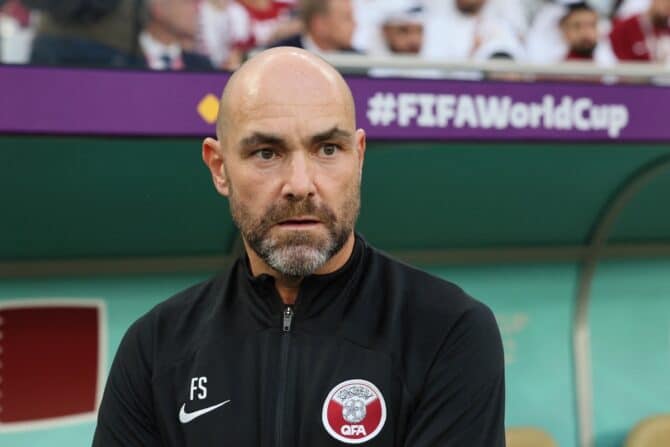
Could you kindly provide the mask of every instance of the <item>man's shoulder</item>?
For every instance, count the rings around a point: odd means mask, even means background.
[[[413,297],[412,301],[416,303],[425,303],[429,305],[435,305],[446,304],[450,308],[473,305],[476,301],[459,286],[452,282],[422,269],[413,266],[381,250],[368,246],[371,262],[375,275],[379,275],[382,280],[396,291],[400,291],[405,295],[409,294]]]
[[[129,331],[135,333],[139,338],[156,340],[160,343],[151,343],[155,348],[159,344],[169,345],[173,339],[179,339],[185,342],[190,336],[207,319],[223,295],[230,276],[230,270],[227,270],[208,279],[180,291],[156,305],[134,322]]]
[[[390,344],[388,348],[402,359],[410,387],[420,384],[422,375],[440,352],[458,351],[462,349],[478,349],[491,354],[491,374],[497,374],[500,361],[500,334],[494,314],[487,305],[473,297],[454,283],[409,265],[373,248],[369,248],[367,279],[365,280],[368,299],[376,303],[366,314],[364,323],[362,319],[354,323],[364,327],[387,327]],[[358,329],[362,333],[368,333],[363,329]]]
[[[115,363],[120,362],[116,368],[130,367],[135,368],[143,367],[147,374],[151,375],[191,353],[195,347],[204,327],[217,303],[227,284],[228,272],[223,273],[179,292],[155,306],[132,323],[126,331],[116,352]]]
[[[458,324],[490,325],[492,321],[492,313],[488,306],[469,294],[457,284],[410,265],[368,245],[368,264],[365,281],[370,294],[375,294],[384,301],[383,306],[388,312],[400,317],[395,319],[417,327],[421,331],[431,332],[434,336],[448,332],[450,328]]]

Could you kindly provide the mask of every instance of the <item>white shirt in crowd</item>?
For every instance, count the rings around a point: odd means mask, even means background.
[[[494,17],[508,25],[512,29],[514,33],[520,36],[526,33],[530,17],[528,13],[530,4],[544,0],[486,0],[482,14],[490,17]],[[427,12],[429,16],[453,13],[455,9],[453,5],[456,0],[423,0]]]
[[[429,13],[430,17],[426,23],[422,56],[429,59],[449,61],[486,60],[496,53],[508,53],[515,61],[523,61],[525,57],[525,50],[521,41],[521,37],[510,23],[494,15],[488,3],[478,15],[464,15],[452,4],[442,14]]]
[[[650,6],[651,0],[624,0],[620,6],[617,12],[617,17],[624,19],[633,15],[639,14],[647,10]]]
[[[230,57],[231,50],[235,45],[248,39],[250,28],[250,19],[245,9],[236,2],[229,2],[225,8],[218,8],[207,1],[201,3],[199,18],[201,27],[201,51],[209,56],[210,60],[215,67],[221,67]]]
[[[152,35],[145,31],[140,34],[139,39],[140,46],[146,59],[148,67],[153,70],[178,70],[183,68],[182,51],[181,47],[176,43],[167,45],[158,41]]]

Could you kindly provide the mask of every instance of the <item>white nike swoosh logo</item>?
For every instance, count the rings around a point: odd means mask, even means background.
[[[215,405],[191,412],[186,412],[185,403],[182,406],[179,413],[179,421],[183,424],[188,423],[197,418],[218,408],[230,402],[230,399],[222,402]]]

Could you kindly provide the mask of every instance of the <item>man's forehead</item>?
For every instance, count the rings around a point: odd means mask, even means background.
[[[355,122],[354,111],[350,104],[350,100],[346,96],[329,91],[318,90],[314,91],[282,89],[280,85],[267,91],[259,90],[253,91],[231,104],[231,121],[239,125],[244,125],[249,122],[270,121],[283,121],[282,125],[291,125],[292,120],[299,124],[304,124],[324,119],[335,120],[341,123]]]
[[[326,115],[331,115],[335,114],[345,116],[350,112],[346,102],[341,98],[329,98],[325,97],[305,98],[295,97],[289,100],[282,100],[281,98],[263,97],[254,101],[250,101],[240,104],[233,115],[243,119],[260,118],[283,117],[289,118],[294,115],[297,118],[303,119],[304,112],[309,108],[311,116]]]
[[[292,113],[290,109],[269,107],[263,109],[262,113],[256,114],[250,114],[246,117],[240,116],[229,131],[229,135],[236,139],[241,139],[257,133],[273,134],[287,140],[295,138],[303,139],[310,138],[315,135],[324,134],[332,130],[336,129],[351,135],[355,132],[355,126],[353,120],[348,116],[342,113],[329,113],[327,108],[312,107],[300,109],[300,113]]]
[[[354,137],[356,132],[341,128],[336,124],[331,127],[325,126],[311,128],[308,133],[295,135],[282,128],[277,131],[263,127],[253,130],[255,128],[251,128],[246,132],[242,132],[235,144],[243,148],[249,146],[265,145],[266,144],[291,145],[295,143],[311,145],[319,142],[348,140]]]
[[[306,111],[310,117],[323,108],[328,114],[342,114],[355,124],[354,102],[347,84],[338,72],[324,61],[303,50],[284,47],[268,50],[246,62],[231,78],[223,93],[219,120],[218,131],[230,124],[238,124],[253,120],[272,118],[290,118],[294,114],[296,119],[304,120]]]
[[[341,85],[323,77],[312,74],[306,75],[299,72],[294,73],[289,71],[285,73],[278,73],[274,75],[267,73],[262,76],[256,76],[243,80],[236,85],[231,96],[240,98],[245,104],[270,103],[299,103],[303,104],[331,102],[331,101],[340,102],[347,96],[346,85]]]

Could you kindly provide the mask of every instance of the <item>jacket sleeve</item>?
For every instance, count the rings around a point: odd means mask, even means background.
[[[141,337],[148,331],[140,329],[140,320],[130,327],[126,333],[118,349],[112,364],[100,407],[92,447],[157,447],[162,445],[156,425],[153,407],[151,379],[150,350],[151,343]]]
[[[492,312],[480,302],[476,306],[465,312],[449,330],[426,376],[423,387],[410,419],[405,446],[410,447],[505,447],[504,420],[505,390],[503,350],[499,330]]]

